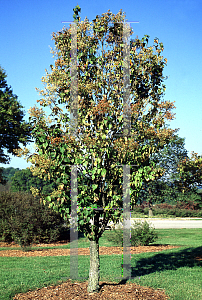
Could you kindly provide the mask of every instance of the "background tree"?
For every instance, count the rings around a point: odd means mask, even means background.
[[[179,189],[184,193],[188,191],[195,191],[202,187],[202,155],[198,155],[198,154],[192,151],[191,156],[191,158],[186,158],[179,162],[178,167],[179,177],[180,177],[178,181],[176,179],[176,185],[178,185]]]
[[[178,163],[185,158],[188,158],[188,153],[185,147],[185,138],[181,138],[177,135],[171,139],[169,143],[165,145],[163,149],[162,149],[157,153],[151,154],[150,161],[157,166],[164,169],[164,173],[162,177],[158,178],[155,178],[155,180],[149,182],[145,182],[141,191],[141,195],[140,197],[139,204],[144,201],[148,202],[151,205],[157,203],[169,202],[177,199],[178,194],[180,191],[178,186],[174,183],[179,180],[180,177],[178,169]]]
[[[162,175],[162,170],[148,161],[151,154],[157,152],[167,144],[176,131],[167,128],[164,121],[173,119],[172,110],[174,106],[172,102],[162,100],[165,90],[163,70],[167,60],[162,57],[163,45],[155,38],[153,46],[148,46],[149,35],[133,40],[123,48],[123,24],[125,17],[121,9],[116,16],[109,11],[101,16],[97,15],[91,24],[86,17],[84,22],[79,23],[75,21],[77,25],[77,48],[75,43],[75,51],[71,50],[74,39],[74,25],[53,34],[56,49],[51,51],[56,56],[55,64],[42,80],[45,86],[44,90],[39,90],[42,97],[38,102],[41,108],[33,107],[30,111],[30,124],[33,128],[32,135],[37,146],[36,151],[27,159],[33,164],[30,169],[36,175],[47,180],[54,180],[58,187],[47,197],[40,196],[44,202],[49,201],[51,207],[62,214],[66,218],[70,218],[72,212],[71,205],[71,181],[71,170],[76,177],[75,164],[78,171],[78,194],[77,198],[78,228],[90,241],[90,264],[88,292],[97,292],[99,288],[99,239],[102,235],[109,221],[117,223],[124,217],[120,209],[123,208],[123,168],[119,165],[130,165],[131,202],[136,202],[143,183]],[[131,90],[131,105],[122,104],[126,90],[125,78],[130,80]],[[122,127],[127,122],[126,113],[128,106],[131,110],[131,136]],[[78,106],[72,97],[76,92],[70,84],[72,79],[75,84],[78,77]],[[76,111],[78,115],[78,121],[73,124],[71,117]],[[51,110],[51,114],[46,118],[46,113],[42,108],[48,106]],[[31,189],[34,195],[40,195],[38,189]],[[131,28],[126,28],[129,37],[133,33]],[[30,155],[25,151],[21,150],[18,155]],[[108,50],[104,50],[105,43],[112,48]],[[122,77],[128,71],[130,66],[130,76]],[[75,67],[73,57],[78,61]],[[130,193],[129,185],[125,192]],[[76,188],[75,181],[72,181],[72,185]],[[83,179],[82,172],[85,177],[85,185]],[[89,29],[93,29],[92,36]],[[124,59],[128,55],[130,59]]]
[[[3,172],[2,175],[3,173],[3,178],[8,182],[10,182],[12,177],[14,176],[15,172],[20,170],[19,168],[9,167],[5,168],[2,168]]]
[[[161,167],[166,170],[165,171],[165,172],[161,178],[161,180],[167,181],[171,181],[171,182],[178,178],[179,178],[178,165],[178,164],[182,159],[187,158],[188,158],[188,152],[185,148],[185,138],[182,138],[177,135],[171,139],[169,143],[165,145],[163,149],[159,151],[159,152],[152,155],[151,160],[160,167]]]
[[[201,199],[200,203],[201,201],[201,208],[202,206],[202,189],[200,187],[197,191],[197,193],[200,197],[200,201]]]
[[[200,156],[196,153],[192,152],[191,155],[191,159],[187,156],[178,161],[176,174],[178,175],[172,177],[172,187],[175,191],[175,199],[174,197],[175,202],[181,202],[181,205],[194,204],[197,206],[201,207],[202,205],[200,194],[200,189],[202,185],[202,156]]]
[[[21,106],[17,99],[17,96],[13,94],[12,88],[8,86],[6,80],[7,75],[4,70],[0,66],[0,163],[8,163],[10,159],[8,155],[5,154],[5,149],[9,153],[15,154],[14,150],[20,148],[20,142],[25,146],[29,140],[30,134],[31,129],[28,123],[23,120],[24,114],[22,110],[23,106]]]
[[[24,191],[27,192],[31,193],[30,188],[31,190],[31,187],[39,189],[41,194],[46,196],[52,193],[52,192],[56,186],[56,184],[52,181],[53,182],[48,182],[42,179],[37,176],[33,176],[32,172],[27,168],[28,169],[24,169],[17,171],[11,179],[11,191],[16,192]]]
[[[19,170],[19,168],[15,168],[11,167],[5,168],[1,167],[3,168],[0,168],[0,191],[3,190],[9,190],[10,188],[10,183],[11,179],[14,175],[17,170]]]

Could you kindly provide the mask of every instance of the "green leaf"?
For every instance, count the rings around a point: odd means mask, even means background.
[[[69,213],[69,208],[65,208],[67,209],[65,210],[68,215]]]
[[[98,187],[98,184],[94,184],[92,185],[93,191]]]
[[[56,154],[56,152],[52,152],[51,154],[51,158],[55,158]]]
[[[86,218],[86,222],[89,222],[90,221],[90,217],[89,216]]]
[[[119,122],[123,119],[123,115],[122,115],[118,117]]]
[[[92,173],[93,174],[95,174],[97,172],[97,168],[93,168]]]
[[[64,147],[60,147],[60,152],[62,153],[66,152],[65,151]]]
[[[43,143],[43,147],[46,149],[48,145],[48,142],[44,142],[46,143]]]
[[[79,220],[79,224],[82,225],[84,225],[84,220]]]
[[[102,169],[101,173],[101,177],[102,175],[104,177],[106,174],[106,169]]]
[[[86,168],[88,164],[88,163],[86,160],[83,164]]]

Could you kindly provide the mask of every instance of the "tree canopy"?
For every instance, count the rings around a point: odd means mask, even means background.
[[[3,168],[2,166],[2,175],[3,179],[7,182],[11,181],[11,178],[14,176],[15,172],[20,170],[19,168],[15,168],[11,167]]]
[[[16,171],[14,175],[11,179],[11,190],[15,192],[19,191],[23,191],[31,193],[30,189],[32,188],[30,187],[36,188],[40,190],[41,194],[46,196],[50,194],[54,189],[56,186],[56,184],[52,181],[53,182],[46,181],[42,179],[37,176],[33,176],[32,172],[27,168],[28,169],[24,169]]]
[[[157,166],[164,169],[164,175],[152,181],[144,183],[141,192],[140,202],[145,201],[145,200],[151,203],[159,202],[164,202],[171,199],[174,200],[177,198],[177,195],[180,191],[178,181],[180,180],[180,176],[178,168],[178,164],[183,160],[188,157],[188,153],[185,147],[185,138],[181,138],[177,135],[171,139],[169,143],[165,145],[163,149],[158,152],[151,155],[150,160],[153,163]]]
[[[13,93],[12,89],[8,85],[6,81],[7,76],[5,72],[1,66],[0,68],[0,163],[8,163],[10,159],[8,155],[5,153],[5,149],[8,153],[16,155],[15,154],[14,150],[20,148],[20,143],[26,145],[29,140],[31,130],[30,126],[27,122],[23,121],[24,113],[22,109],[23,107],[17,99],[18,97]]]
[[[191,157],[192,158],[185,158],[178,163],[178,170],[180,177],[179,181],[177,182],[178,186],[183,193],[189,191],[195,191],[202,186],[202,155],[199,155],[193,151],[192,150]]]
[[[131,188],[130,198],[133,203],[137,201],[143,182],[147,182],[163,175],[164,169],[155,166],[149,159],[152,153],[156,153],[166,145],[175,134],[176,130],[168,129],[165,122],[174,118],[172,111],[174,104],[169,101],[163,101],[165,89],[163,71],[167,61],[161,54],[164,48],[156,37],[153,45],[149,46],[149,35],[127,42],[133,32],[124,22],[125,16],[121,9],[116,16],[110,11],[95,18],[91,23],[87,18],[81,23],[76,21],[68,27],[52,35],[56,46],[52,52],[56,58],[55,63],[42,79],[45,85],[44,89],[38,90],[42,97],[37,101],[41,107],[34,106],[30,111],[30,124],[33,128],[32,135],[36,144],[36,151],[28,158],[32,165],[30,169],[35,175],[48,180],[52,179],[56,182],[57,186],[49,196],[43,197],[38,189],[32,189],[33,195],[39,195],[44,202],[50,202],[50,207],[60,212],[65,218],[69,218],[73,212],[75,203],[72,199],[76,197],[78,220],[78,229],[84,233],[90,241],[90,251],[89,292],[97,292],[99,288],[99,239],[102,235],[109,221],[119,222],[123,217],[121,209],[124,209],[123,201]],[[51,111],[48,117],[43,107],[49,107]],[[77,171],[85,176],[85,183],[82,176],[77,176]],[[18,154],[31,155],[23,150]]]

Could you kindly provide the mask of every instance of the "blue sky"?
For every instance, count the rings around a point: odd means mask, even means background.
[[[171,128],[180,128],[179,137],[185,137],[185,146],[189,153],[193,151],[202,154],[202,97],[200,92],[202,63],[201,55],[202,43],[201,35],[202,25],[202,2],[198,0],[163,0],[121,1],[81,1],[45,0],[41,1],[25,0],[17,1],[11,0],[9,1],[0,1],[1,14],[0,25],[0,64],[5,70],[8,76],[7,81],[23,106],[25,113],[25,120],[29,120],[27,110],[35,105],[40,96],[34,87],[43,88],[41,77],[45,75],[45,69],[49,69],[50,64],[55,64],[49,46],[54,47],[54,43],[51,39],[52,33],[61,30],[64,25],[61,21],[73,21],[73,8],[78,4],[81,8],[81,22],[87,17],[91,21],[98,15],[105,13],[109,10],[116,15],[120,9],[125,12],[127,21],[139,21],[139,24],[130,24],[134,32],[133,39],[137,34],[140,39],[147,33],[150,37],[150,44],[153,44],[153,40],[156,36],[164,45],[163,55],[168,61],[163,74],[170,77],[165,81],[166,87],[165,100],[175,101],[175,119],[169,123]],[[10,164],[0,164],[0,167],[13,167],[23,169],[30,165],[24,159],[11,156]]]

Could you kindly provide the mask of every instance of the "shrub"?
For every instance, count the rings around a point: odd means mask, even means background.
[[[191,200],[187,200],[186,202],[184,201],[177,201],[177,204],[172,206],[167,204],[168,203],[157,204],[153,210],[154,215],[163,215],[179,217],[200,217],[202,216],[202,212],[199,208],[199,204]]]
[[[133,211],[137,213],[143,213],[144,211],[142,207],[140,206],[134,206]]]
[[[202,217],[202,210],[198,210],[200,211],[197,211],[197,215],[195,216],[199,217]]]
[[[143,211],[145,215],[148,215],[149,213],[149,207],[145,207]],[[152,208],[152,210],[153,210],[153,209]]]
[[[0,217],[1,223],[5,224],[4,228],[1,231],[1,238],[3,241],[14,240],[18,244],[24,249],[28,248],[33,243],[47,243],[57,241],[64,230],[63,225],[64,222],[62,217],[57,213],[52,210],[46,205],[41,204],[38,198],[34,198],[31,194],[23,192],[4,192],[0,194]]]
[[[137,245],[145,246],[150,244],[151,243],[155,242],[158,238],[157,234],[154,231],[155,229],[151,227],[150,227],[149,223],[146,222],[148,221],[144,221],[143,223],[140,221],[135,221],[135,222],[132,228],[131,229],[131,245],[134,246],[139,246]]]
[[[159,209],[168,210],[169,208],[169,210],[173,208],[173,206],[167,203],[159,203],[161,204],[156,204],[155,209]]]
[[[131,246],[145,246],[150,244],[151,243],[155,242],[158,238],[158,236],[156,232],[154,232],[155,229],[150,227],[149,223],[147,223],[147,221],[142,222],[140,221],[135,221],[132,227],[131,228]],[[121,229],[120,227],[117,229],[113,229],[112,231],[112,235],[108,236],[108,240],[112,241],[116,244],[121,246],[122,245],[123,247],[123,233],[124,229]]]
[[[169,212],[168,210],[166,214],[169,215],[176,216],[176,209],[174,208],[170,209],[169,208]]]
[[[193,211],[185,209],[180,209],[176,208],[175,211],[176,218],[177,217],[197,217],[198,215],[198,211]]]
[[[185,202],[183,201],[177,201],[176,208],[182,209],[193,210],[198,210],[199,208],[199,204],[191,200],[189,200]]]
[[[142,206],[134,206],[133,208],[133,212],[136,213],[143,213],[144,212],[144,208],[143,210]]]
[[[156,215],[166,215],[168,213],[167,209],[163,208],[156,208],[156,206],[153,210],[153,214]],[[169,212],[170,214],[170,211]]]
[[[143,210],[144,210],[144,209],[149,207],[149,203],[147,201],[143,200],[140,206]]]
[[[4,242],[11,242],[13,241],[12,237],[9,223],[7,219],[0,219],[0,240]]]
[[[1,223],[0,230],[0,237],[1,241],[5,242],[9,242],[13,241],[11,228],[10,225],[10,221],[14,212],[14,208],[11,202],[11,196],[8,192],[4,191],[3,190],[0,194],[0,225]]]

